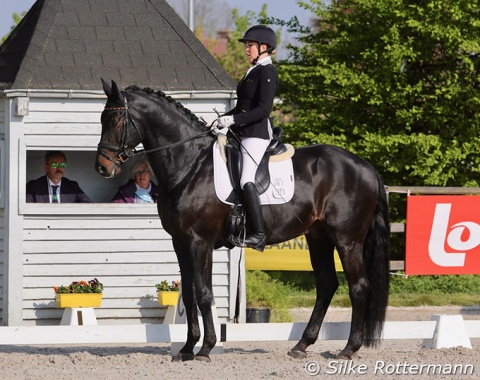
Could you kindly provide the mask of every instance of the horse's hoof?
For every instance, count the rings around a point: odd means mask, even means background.
[[[292,350],[287,352],[288,355],[295,359],[305,359],[307,356],[306,352],[296,350]]]
[[[206,362],[210,363],[211,361],[211,360],[209,356],[197,355],[195,357],[196,362],[197,361]]]
[[[342,352],[336,356],[336,359],[343,360],[352,360],[352,359],[351,355],[346,354]]]
[[[172,358],[172,362],[180,362],[191,361],[195,359],[195,355],[191,354],[182,353],[178,353],[175,357]]]

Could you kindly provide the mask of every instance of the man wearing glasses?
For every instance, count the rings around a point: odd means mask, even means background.
[[[28,182],[26,188],[26,202],[33,203],[92,203],[90,199],[83,191],[77,182],[70,180],[64,176],[67,165],[65,154],[61,151],[48,151],[45,155],[45,162],[44,167],[46,175],[34,180]]]

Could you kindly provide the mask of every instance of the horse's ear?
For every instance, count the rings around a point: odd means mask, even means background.
[[[112,89],[108,84],[103,78],[101,78],[103,89],[106,95],[110,98],[112,94]]]
[[[124,98],[115,81],[112,80],[111,94],[113,99],[118,100],[123,103],[124,99]]]
[[[112,80],[112,84],[111,86],[102,78],[101,78],[103,89],[108,98],[108,100],[114,101],[118,101],[122,103],[124,102],[124,98],[115,81]]]

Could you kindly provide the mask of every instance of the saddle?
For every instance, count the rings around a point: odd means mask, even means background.
[[[230,181],[233,189],[227,199],[228,202],[233,203],[233,207],[226,220],[225,230],[222,239],[213,247],[216,249],[224,246],[230,249],[234,247],[230,240],[230,236],[239,236],[245,233],[245,217],[242,205],[242,192],[240,184],[240,180],[242,172],[242,164],[243,159],[240,148],[240,141],[233,136],[228,135],[224,150],[226,163]],[[280,127],[274,127],[272,139],[261,160],[257,169],[255,179],[255,185],[259,195],[263,194],[268,188],[270,184],[269,162],[273,156],[280,156],[290,150],[287,147],[281,140],[282,131]]]
[[[243,157],[240,148],[240,143],[234,136],[228,136],[225,151],[227,165],[229,176],[233,190],[227,200],[235,204],[241,203],[241,197],[242,193],[240,185],[240,180],[242,172]],[[287,147],[281,140],[282,131],[280,127],[274,127],[272,139],[266,151],[258,166],[255,177],[255,183],[256,189],[259,195],[263,194],[266,191],[270,184],[270,176],[268,164],[272,156],[279,155],[287,152]]]

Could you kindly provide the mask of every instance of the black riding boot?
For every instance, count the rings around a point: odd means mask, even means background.
[[[246,212],[247,235],[243,241],[241,237],[232,237],[231,240],[235,246],[246,247],[250,247],[261,252],[263,251],[266,243],[266,239],[264,227],[264,221],[260,203],[260,199],[254,184],[249,182],[244,185],[243,192],[243,201]]]

